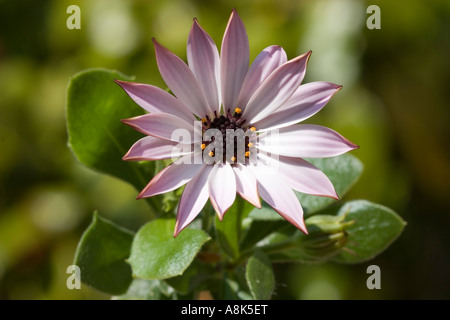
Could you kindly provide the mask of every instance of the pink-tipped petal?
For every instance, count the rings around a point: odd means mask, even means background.
[[[201,135],[194,134],[194,124],[189,123],[175,116],[168,114],[146,114],[144,115],[121,120],[124,123],[145,134],[160,138],[177,142],[181,134],[184,136],[190,136],[193,142],[197,142],[201,140]]]
[[[192,112],[179,100],[167,92],[157,87],[151,85],[129,82],[125,81],[115,80],[115,82],[121,86],[124,90],[139,106],[151,113],[168,113],[193,122],[195,118]]]
[[[208,178],[213,167],[209,165],[204,165],[201,170],[186,186],[181,197],[178,208],[174,236],[176,237],[186,226],[192,222],[204,206],[209,196],[208,187]]]
[[[140,193],[137,198],[145,198],[164,193],[172,191],[182,186],[190,181],[199,173],[203,166],[204,165],[198,164],[183,163],[183,158],[180,158],[179,160],[173,163],[162,170],[158,173]],[[191,155],[186,156],[190,157]]]
[[[237,107],[237,101],[240,93],[241,87],[248,70],[249,64],[249,46],[248,39],[245,27],[235,9],[233,9],[224,34],[221,49],[220,59],[222,99],[224,110],[233,109]]]
[[[180,99],[196,116],[203,117],[209,113],[209,107],[202,89],[200,87],[196,78],[186,63],[173,53],[161,45],[154,39],[153,39],[158,67],[161,74],[165,82],[178,99]]]
[[[354,144],[335,131],[331,129],[322,126],[309,124],[300,124],[298,125],[293,125],[289,127],[280,129],[278,134],[273,134],[267,135],[264,133],[259,136],[259,141],[256,147],[263,151],[274,153],[280,155],[292,157],[321,158],[337,156],[347,152],[359,148]]]
[[[253,124],[260,131],[285,127],[298,123],[307,119],[315,114],[323,108],[327,104],[334,94],[342,88],[342,86],[327,82],[312,82],[300,86],[288,100],[283,105],[270,115]]]
[[[327,176],[319,169],[310,163],[303,159],[290,157],[280,156],[276,159],[260,154],[259,157],[268,163],[272,161],[272,168],[276,169],[276,174],[280,175],[288,184],[293,189],[300,192],[312,195],[328,197],[335,199],[339,199],[338,195],[337,195],[333,185]]]
[[[284,179],[273,173],[271,173],[269,168],[261,164],[255,165],[257,166],[251,165],[249,168],[257,178],[259,194],[264,201],[268,204],[284,218],[303,232],[308,233],[303,219],[303,210],[298,199],[292,189],[288,185]]]
[[[261,205],[260,198],[258,192],[256,179],[249,169],[245,166],[239,164],[232,167],[236,177],[236,190],[240,195],[244,199],[256,207],[261,209]]]
[[[302,55],[287,62],[280,66],[268,76],[252,96],[244,110],[243,115],[248,123],[254,123],[266,117],[271,114],[284,103],[289,99],[291,95],[295,92],[303,80],[306,70],[307,63],[312,52],[310,51]]]
[[[192,148],[192,144],[182,144],[173,141],[156,138],[152,136],[147,136],[142,138],[135,143],[133,145],[122,159],[127,160],[143,161],[148,160],[159,160],[166,159],[175,158],[191,153]]]
[[[212,39],[198,23],[197,18],[195,20],[188,37],[187,48],[187,54],[188,64],[193,73],[196,77],[206,97],[211,112],[220,111],[221,100],[220,95],[220,62],[219,53],[216,45]]]
[[[288,60],[286,54],[282,47],[273,45],[266,48],[257,56],[251,65],[242,85],[238,101],[236,106],[244,109],[251,97],[264,80],[277,68]]]
[[[236,179],[233,171],[230,164],[226,163],[222,165],[216,164],[213,168],[209,177],[208,183],[210,200],[212,205],[216,212],[220,220],[222,220],[225,213],[230,208],[234,201],[236,196]]]

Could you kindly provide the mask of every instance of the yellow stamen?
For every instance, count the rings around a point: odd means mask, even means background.
[[[240,114],[242,110],[239,108],[235,108],[234,112],[235,110],[235,113]]]
[[[207,154],[211,157],[215,156],[214,155],[214,152],[212,151],[211,151]]]
[[[251,127],[250,129],[253,133],[254,131],[255,133],[256,129],[255,127]]]
[[[233,156],[230,158],[232,162],[235,162],[236,161],[236,157]]]
[[[207,119],[206,118],[202,118],[201,121],[203,123],[207,123]]]
[[[248,145],[249,148],[252,148],[253,147],[253,143],[251,142],[249,142]]]
[[[205,144],[201,144],[201,148],[203,151],[206,147],[206,145]]]
[[[245,157],[249,157],[250,153],[251,152],[247,151],[245,153]]]

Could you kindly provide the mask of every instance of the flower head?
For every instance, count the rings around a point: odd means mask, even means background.
[[[317,113],[341,87],[328,82],[314,82],[301,85],[311,51],[289,61],[281,46],[269,46],[260,53],[249,67],[249,45],[245,27],[237,12],[233,9],[224,34],[220,54],[215,43],[195,19],[188,37],[187,48],[188,64],[153,39],[158,67],[164,80],[174,95],[154,86],[122,81],[116,81],[137,104],[150,113],[122,121],[148,136],[135,143],[124,157],[124,160],[155,160],[178,157],[173,163],[158,173],[140,193],[137,198],[149,197],[174,190],[186,184],[178,208],[175,236],[195,218],[209,199],[220,220],[234,202],[237,193],[256,207],[261,208],[260,197],[283,217],[306,234],[302,208],[293,190],[314,195],[338,198],[333,185],[324,173],[302,158],[316,158],[337,156],[358,147],[334,131],[322,126],[298,123]],[[176,133],[181,131],[188,134],[189,139],[181,141]]]

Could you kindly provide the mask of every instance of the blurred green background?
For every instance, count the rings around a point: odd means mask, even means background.
[[[68,147],[65,123],[65,94],[69,77],[85,68],[96,67],[112,68],[136,77],[136,81],[165,87],[157,69],[151,38],[155,37],[164,45],[186,60],[186,40],[194,16],[219,45],[232,7],[236,7],[247,28],[252,59],[264,48],[273,44],[282,45],[290,59],[309,50],[313,51],[305,82],[324,80],[345,86],[321,112],[308,121],[333,128],[360,146],[353,154],[362,160],[365,166],[364,174],[346,199],[364,198],[391,207],[409,223],[400,238],[383,254],[369,262],[353,266],[332,263],[321,265],[276,265],[276,299],[450,299],[450,205],[449,199],[450,163],[449,139],[450,135],[450,2],[445,0],[422,1],[294,0],[188,0],[129,1],[123,0],[0,0],[0,299],[105,299],[110,298],[85,286],[80,290],[68,290],[66,268],[71,265],[78,240],[90,221],[94,210],[134,231],[150,217],[143,201],[135,201],[137,191],[120,181],[91,171],[78,164]],[[366,26],[367,6],[377,4],[381,10],[381,30],[369,30]],[[68,30],[66,8],[73,3],[81,7],[81,30]],[[368,290],[366,269],[371,263],[381,267],[381,290]]]

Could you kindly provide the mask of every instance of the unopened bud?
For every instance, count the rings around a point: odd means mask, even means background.
[[[317,215],[308,218],[305,222],[309,234],[301,238],[301,250],[304,261],[311,262],[321,262],[329,259],[338,254],[347,242],[348,236],[345,230],[349,225],[353,224],[353,221],[345,221],[345,216]]]

